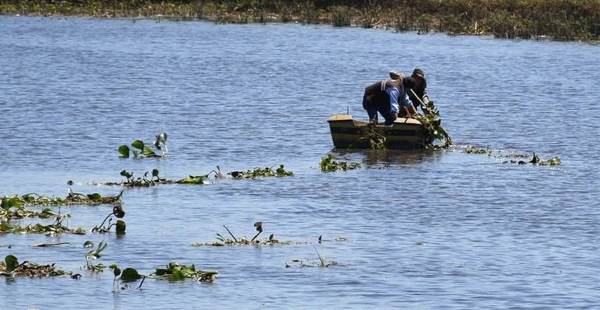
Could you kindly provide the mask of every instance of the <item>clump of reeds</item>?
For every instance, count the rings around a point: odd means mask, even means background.
[[[491,35],[500,38],[538,39],[544,37],[556,40],[600,40],[600,1],[562,0],[536,0],[524,1],[502,0],[472,0],[467,2],[462,0],[398,0],[380,1],[348,0],[319,1],[315,0],[214,0],[189,2],[176,0],[148,1],[129,0],[121,1],[98,0],[76,1],[24,0],[18,1],[0,0],[0,15],[91,16],[107,18],[147,18],[187,20],[211,20],[218,23],[285,22],[300,22],[310,24],[328,23],[337,27],[358,26],[366,28],[392,28],[398,31],[413,31],[424,32],[435,31],[454,34]]]

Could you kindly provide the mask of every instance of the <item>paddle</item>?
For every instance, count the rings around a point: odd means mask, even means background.
[[[427,110],[428,110],[425,104],[421,99],[422,98],[419,98],[412,88],[410,90],[411,92],[414,96],[420,103],[422,107],[422,110],[424,107],[424,113],[426,109]]]

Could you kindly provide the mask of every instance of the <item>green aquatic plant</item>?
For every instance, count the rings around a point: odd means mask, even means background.
[[[160,158],[165,157],[168,151],[166,143],[167,139],[167,133],[162,133],[157,135],[155,141],[151,144],[159,151],[161,151],[161,154],[157,154],[150,146],[150,145],[145,143],[141,140],[136,140],[131,143],[131,148],[127,145],[121,145],[118,149],[119,154],[120,152],[122,158],[129,158],[132,154],[134,158],[147,158],[145,157]]]
[[[231,175],[235,179],[253,178],[262,177],[269,177],[294,176],[292,171],[285,170],[284,165],[280,165],[275,171],[272,167],[263,167],[265,168],[258,167],[245,171],[234,171],[227,174]]]
[[[356,145],[362,144],[364,140],[369,140],[370,149],[377,150],[387,150],[386,143],[387,139],[382,133],[378,132],[377,128],[377,124],[374,122],[370,122],[365,126],[363,127],[362,132],[362,137],[348,146],[349,149],[352,149],[356,147]]]
[[[553,158],[546,160],[541,160],[533,164],[535,164],[545,166],[545,165],[556,166],[561,165],[561,161],[559,157],[553,157]]]
[[[240,238],[236,237],[229,229],[226,225],[222,225],[227,231],[232,238],[225,237],[219,233],[216,234],[217,241],[210,243],[194,243],[193,246],[217,246],[250,245],[271,245],[278,244],[281,242],[274,238],[274,234],[271,234],[267,239],[261,240],[256,239],[263,231],[263,222],[255,222],[254,226],[257,232],[251,239],[246,238],[245,236]]]
[[[546,160],[540,159],[534,152],[531,160],[527,161],[519,160],[520,161],[514,160],[505,161],[502,163],[515,163],[523,165],[526,164],[530,164],[544,166],[556,166],[561,165],[561,161],[560,158],[556,157]],[[527,156],[529,155],[524,155]]]
[[[211,173],[214,173],[214,178],[217,179],[221,179],[225,178],[225,176],[222,172],[219,166],[217,164],[216,169],[217,170],[213,170],[207,174],[207,178]]]
[[[17,257],[9,254],[10,255],[6,255],[4,261],[0,262],[0,275],[12,277],[16,276],[37,277],[41,278],[43,277],[58,276],[71,275],[72,273],[68,271],[61,270],[56,268],[55,264],[49,264],[43,265],[27,261],[20,263]]]
[[[336,266],[339,265],[338,262],[331,260],[327,259],[324,255],[321,254],[315,246],[313,246],[317,254],[317,260],[307,260],[293,259],[290,263],[286,263],[285,267],[288,268],[294,266],[292,265],[296,265],[300,267],[319,267],[324,268],[332,266]]]
[[[95,260],[101,257],[103,252],[107,246],[107,242],[101,241],[98,245],[96,249],[91,250],[87,252],[85,256],[86,262],[86,270],[93,272],[101,272],[106,267],[102,263],[94,264],[90,260]],[[84,242],[83,247],[86,248],[94,248],[94,242],[87,240],[89,241]]]
[[[120,175],[126,178],[126,181],[116,182],[111,182],[99,183],[108,186],[122,186],[131,188],[132,187],[148,187],[153,186],[157,184],[164,183],[168,183],[168,180],[159,178],[159,169],[152,169],[150,178],[148,178],[151,171],[147,171],[140,177],[135,178],[133,172],[125,170],[120,171]]]
[[[221,170],[218,165],[216,170],[213,170],[206,174],[198,175],[190,175],[184,178],[176,180],[161,178],[158,169],[153,169],[149,177],[150,171],[146,171],[141,177],[134,177],[134,173],[123,169],[119,174],[127,179],[125,181],[115,182],[98,182],[93,184],[98,184],[110,186],[141,187],[148,187],[160,184],[211,184],[211,174],[214,179],[221,179],[225,178],[225,174]],[[250,169],[246,171],[234,171],[227,174],[235,179],[244,179],[261,177],[280,176],[293,176],[293,172],[285,169],[284,165],[280,165],[276,170],[271,167]]]
[[[557,166],[561,165],[561,161],[559,157],[555,157],[545,160],[538,157],[535,152],[531,155],[527,154],[527,153],[509,152],[502,150],[492,150],[488,148],[479,148],[472,146],[468,146],[463,150],[468,154],[487,154],[489,157],[503,160],[501,163],[507,163],[523,165],[531,164],[535,165],[544,166]],[[528,160],[523,160],[526,158],[532,158]],[[507,161],[502,159],[509,158]]]
[[[435,105],[433,100],[431,100],[426,103],[422,103],[424,107],[424,114],[416,114],[412,116],[421,122],[425,129],[425,149],[442,149],[447,148],[452,145],[452,139],[441,125],[441,119],[439,111]]]
[[[188,177],[177,180],[171,180],[159,177],[159,173],[160,173],[158,169],[154,169],[151,171],[151,175],[149,178],[150,171],[147,171],[140,177],[135,178],[133,172],[125,170],[120,171],[120,175],[126,178],[126,181],[114,182],[110,182],[98,183],[103,185],[112,186],[122,186],[131,188],[134,187],[149,187],[154,186],[160,184],[210,184],[209,180],[208,182],[209,175],[201,175],[197,176],[189,175]]]
[[[61,214],[59,209],[59,213],[55,215],[54,221],[50,224],[45,224],[39,223],[33,224],[29,224],[25,226],[14,225],[10,225],[9,222],[0,222],[0,234],[12,233],[16,234],[37,233],[44,233],[50,235],[57,235],[65,233],[78,234],[85,235],[85,229],[81,228],[71,229],[67,227],[64,223],[70,218],[70,214]]]
[[[210,184],[210,181],[208,181],[208,175],[200,175],[196,176],[190,175],[188,177],[175,181],[175,183],[180,184]]]
[[[59,224],[55,223],[45,225],[40,223],[35,224],[31,225],[21,226],[12,226],[6,223],[0,223],[0,234],[4,234],[9,233],[18,234],[41,233],[56,235],[64,233],[81,234],[85,234],[85,229],[80,228],[73,230]]]
[[[2,209],[10,210],[11,208],[20,209],[24,206],[32,205],[41,206],[52,206],[75,205],[90,205],[113,204],[121,203],[121,197],[123,192],[115,196],[103,196],[98,193],[86,194],[76,193],[69,187],[67,196],[63,198],[55,197],[54,198],[33,193],[26,194],[21,196],[16,195],[11,197],[3,197],[0,205]],[[49,211],[42,211],[47,213]]]
[[[322,268],[339,265],[337,261],[327,259],[325,255],[320,252],[314,244],[313,247],[317,255],[317,260],[307,260],[293,259],[290,263],[286,263],[286,268],[292,267],[294,265],[301,267],[322,267]],[[338,237],[333,240],[336,242],[343,242],[347,241],[347,238],[343,237]],[[320,235],[317,240],[318,244],[322,244],[323,240],[322,235]]]
[[[319,253],[318,249],[314,246],[313,247],[318,255],[319,261],[319,267],[327,267],[329,264],[326,258]]]
[[[134,268],[129,267],[122,270],[115,264],[113,264],[108,267],[113,270],[113,291],[119,290],[119,282],[123,282],[126,284],[122,287],[120,287],[121,290],[129,289],[129,285],[127,283],[136,281],[142,278],[142,280],[137,289],[141,289],[142,286],[146,277],[146,276],[142,275]]]
[[[121,196],[122,198],[123,190],[118,195],[112,196],[103,196],[98,193],[87,194],[75,193],[69,187],[68,194],[65,200],[67,204],[96,205],[105,204],[109,204],[113,205],[122,203]]]
[[[165,279],[169,281],[180,281],[188,279],[191,279],[202,282],[213,282],[216,278],[219,272],[215,271],[211,271],[197,270],[194,265],[181,265],[176,262],[172,262],[163,267],[157,267],[154,273],[150,275],[153,278],[160,278]]]
[[[126,223],[122,220],[117,220],[116,223],[112,223],[112,217],[120,218],[118,219],[125,217],[125,211],[123,210],[121,205],[117,205],[119,206],[114,206],[112,211],[104,220],[99,226],[95,226],[92,230],[92,232],[105,233],[109,232],[112,227],[115,226],[116,234],[119,235],[125,235]],[[108,225],[104,227],[104,225],[108,219]]]
[[[343,161],[338,161],[334,159],[336,159],[332,154],[328,154],[328,156],[322,158],[319,164],[321,171],[326,172],[328,172],[340,170],[347,170],[356,169],[361,167],[360,163],[350,163]]]
[[[32,210],[26,208],[22,198],[18,196],[12,197],[3,197],[0,202],[0,222],[4,222],[12,219],[31,218],[35,217],[45,219],[55,216],[55,213],[51,209],[47,207],[42,209],[42,211]]]
[[[469,154],[487,154],[491,156],[492,152],[489,148],[484,149],[482,148],[477,148],[473,146],[468,146],[465,150],[466,153]]]
[[[115,264],[110,265],[109,268],[113,270],[113,290],[115,291],[120,289],[123,290],[130,289],[128,283],[142,280],[137,288],[139,290],[142,286],[146,278],[158,279],[162,279],[170,281],[182,281],[187,279],[191,279],[202,282],[212,282],[215,280],[218,273],[217,271],[211,271],[197,270],[194,265],[181,265],[176,262],[172,262],[163,267],[159,267],[155,268],[155,272],[147,276],[139,273],[136,268],[129,267],[122,270]],[[122,287],[118,287],[120,283],[126,283]]]

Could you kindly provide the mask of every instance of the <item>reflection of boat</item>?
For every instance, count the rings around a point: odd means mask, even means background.
[[[343,114],[331,116],[328,120],[331,134],[335,148],[344,148],[342,149],[355,148],[362,149],[377,148],[377,144],[382,144],[389,149],[399,149],[403,150],[420,149],[424,147],[426,138],[425,129],[421,122],[412,118],[398,118],[393,125],[389,126],[382,124],[375,125],[365,121],[355,120],[351,115]]]

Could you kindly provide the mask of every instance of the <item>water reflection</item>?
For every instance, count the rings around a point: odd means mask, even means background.
[[[360,162],[365,168],[382,168],[397,165],[413,165],[425,163],[432,163],[439,162],[447,150],[418,150],[410,151],[388,150],[342,150],[333,148],[331,152],[333,155],[339,158],[350,158],[354,161]]]

